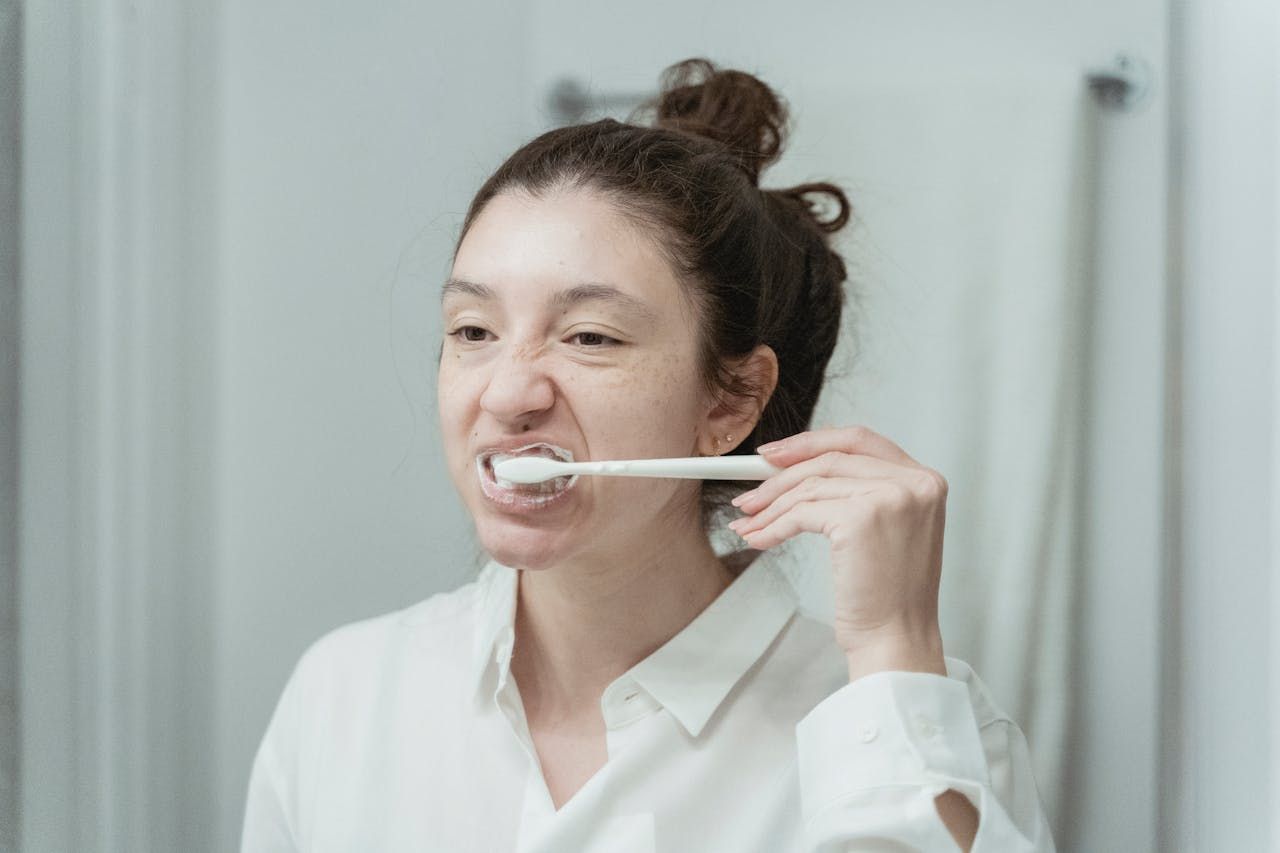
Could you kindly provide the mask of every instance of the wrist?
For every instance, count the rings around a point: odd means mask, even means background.
[[[935,629],[930,631],[862,637],[853,640],[846,638],[841,642],[848,664],[850,682],[875,672],[889,671],[927,672],[946,676],[946,668],[940,632]]]

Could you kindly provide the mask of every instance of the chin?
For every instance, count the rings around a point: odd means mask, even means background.
[[[533,571],[545,570],[563,561],[567,553],[565,538],[566,531],[551,531],[525,526],[515,522],[484,520],[477,525],[477,537],[484,551],[496,562],[512,568]]]
[[[535,571],[549,568],[564,561],[575,548],[575,539],[591,526],[583,523],[586,507],[583,488],[574,488],[575,479],[553,496],[516,494],[489,483],[478,488],[468,484],[468,501],[477,539],[484,551],[495,561],[509,567]]]

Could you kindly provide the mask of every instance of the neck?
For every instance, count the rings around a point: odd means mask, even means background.
[[[650,537],[647,547],[632,547],[543,570],[519,572],[514,651],[511,665],[529,720],[591,722],[600,714],[599,698],[610,683],[666,643],[696,617],[732,582],[734,574],[719,560],[705,535],[699,529],[680,536]]]

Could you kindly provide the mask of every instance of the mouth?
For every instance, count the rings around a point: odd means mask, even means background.
[[[493,465],[505,459],[531,455],[573,462],[573,453],[563,448],[543,442],[539,442],[506,451],[486,450],[476,456],[476,466],[482,492],[491,501],[509,509],[532,509],[546,506],[564,497],[578,480],[577,475],[557,478],[539,483],[519,484],[499,478],[494,474]]]

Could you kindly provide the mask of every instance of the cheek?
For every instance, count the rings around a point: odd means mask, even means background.
[[[443,416],[446,406],[455,409],[464,408],[470,400],[477,399],[481,391],[485,372],[464,365],[459,361],[460,357],[445,352],[436,376],[437,398]]]
[[[599,432],[622,446],[635,448],[637,456],[647,456],[659,451],[666,455],[685,455],[696,431],[700,398],[700,385],[690,371],[688,364],[677,355],[656,357],[632,371],[614,376],[592,389],[581,387],[583,401],[588,404]]]
[[[648,372],[651,378],[643,384],[651,400],[659,403],[673,416],[687,417],[698,410],[702,403],[702,387],[696,369],[696,363],[692,355],[678,352],[672,352],[655,359]]]
[[[455,447],[466,447],[467,431],[474,419],[474,413],[477,408],[481,389],[477,381],[462,371],[454,371],[443,366],[437,375],[437,385],[436,402],[442,437],[446,450],[451,452]]]

